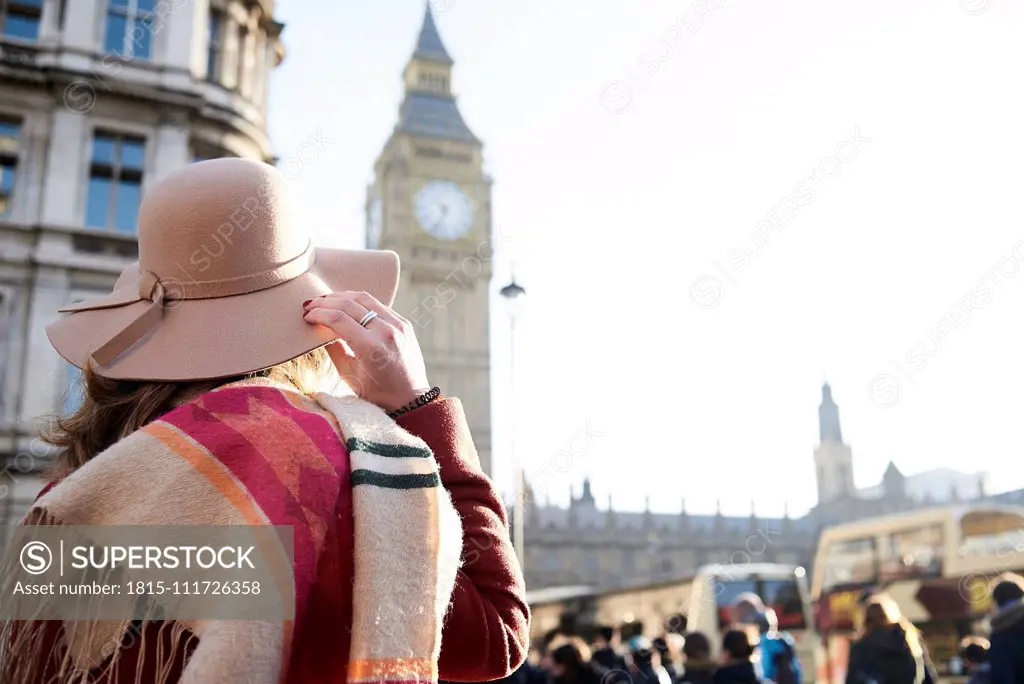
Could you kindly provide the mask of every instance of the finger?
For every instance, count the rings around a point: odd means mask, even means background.
[[[369,354],[376,344],[376,340],[367,329],[360,325],[350,314],[338,309],[313,308],[307,311],[303,319],[310,323],[322,325],[332,330],[348,343],[356,355]]]
[[[338,299],[334,302],[334,308],[346,314],[362,325],[363,318],[369,313],[369,310],[353,300],[342,297]],[[370,329],[371,320],[362,327]],[[327,310],[331,310],[331,307],[326,307]],[[375,325],[374,330],[377,330]]]
[[[329,299],[326,296],[317,300],[313,300],[306,308],[306,312],[315,308],[322,308],[328,310],[338,310],[347,314],[358,322],[362,321],[365,316],[370,310],[350,297],[345,296],[337,293],[333,298]],[[383,319],[378,313],[377,317]],[[369,322],[364,327],[369,327]]]
[[[328,294],[311,302],[309,307],[324,306],[330,307],[335,306],[341,301],[347,300],[355,302],[367,310],[375,311],[382,320],[386,321],[397,328],[401,328],[406,321],[388,307],[372,296],[365,292],[346,291]]]

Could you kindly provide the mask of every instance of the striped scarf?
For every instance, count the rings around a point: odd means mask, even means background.
[[[167,683],[168,662],[188,644],[191,654],[179,681],[231,683],[322,682],[436,682],[442,620],[451,598],[461,551],[461,522],[439,478],[437,463],[425,443],[400,428],[381,409],[357,398],[319,394],[311,399],[284,385],[258,380],[225,385],[177,408],[96,456],[35,502],[22,524],[105,525],[258,525],[293,526],[295,620],[271,622],[217,620],[160,622],[158,645],[141,644],[135,682]],[[118,672],[127,632],[134,625],[129,621],[63,622],[59,654],[40,653],[45,622],[7,622],[0,636],[0,683],[83,681],[87,671],[99,682],[125,681]],[[341,582],[343,563],[354,564],[354,584]],[[343,497],[351,497],[352,521],[338,514]],[[143,678],[142,660],[155,661],[156,678]],[[346,535],[351,535],[352,558],[342,557]],[[351,628],[348,653],[338,646]]]

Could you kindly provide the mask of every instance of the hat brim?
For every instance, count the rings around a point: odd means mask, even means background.
[[[269,368],[340,339],[338,335],[328,328],[307,323],[303,318],[303,301],[336,291],[366,291],[388,306],[393,303],[399,279],[399,259],[393,251],[318,249],[311,270],[282,284],[247,294],[211,299],[170,300],[166,302],[161,320],[147,335],[107,366],[92,365],[92,369],[103,377],[122,380],[157,381],[189,381],[232,377]],[[144,300],[121,306],[80,311],[65,315],[45,328],[55,350],[70,363],[84,370],[92,353],[140,315],[151,303]],[[137,286],[137,270],[133,267],[118,279],[118,290]]]

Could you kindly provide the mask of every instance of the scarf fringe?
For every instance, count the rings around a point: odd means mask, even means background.
[[[110,621],[106,620],[55,620],[51,617],[54,597],[14,595],[10,586],[5,586],[6,596],[14,596],[8,613],[28,616],[18,620],[3,620],[0,627],[0,684],[100,684],[120,681],[123,652],[138,644],[138,657],[134,679],[135,684],[168,684],[184,639],[190,640],[195,638],[188,626],[179,621],[153,620],[160,606],[151,603],[143,620]],[[64,525],[46,509],[32,509],[23,521],[23,525]],[[76,612],[84,614],[97,610],[103,595],[86,594],[77,596]],[[154,624],[160,625],[156,632],[155,658],[147,664],[147,650],[155,646],[147,644],[147,629]],[[103,660],[99,663],[79,662],[95,651],[97,640],[103,640],[98,650]],[[110,582],[114,571],[108,570],[91,578],[101,583]],[[155,678],[143,679],[145,665],[156,666]],[[8,567],[4,573],[5,585],[20,574]],[[163,640],[165,630],[170,630],[170,648],[165,650]],[[60,596],[62,602],[70,599],[66,596]],[[47,652],[49,646],[57,649]]]

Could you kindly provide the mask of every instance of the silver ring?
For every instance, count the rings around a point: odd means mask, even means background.
[[[371,310],[366,313],[358,323],[365,328],[373,320],[378,317],[377,312]]]

